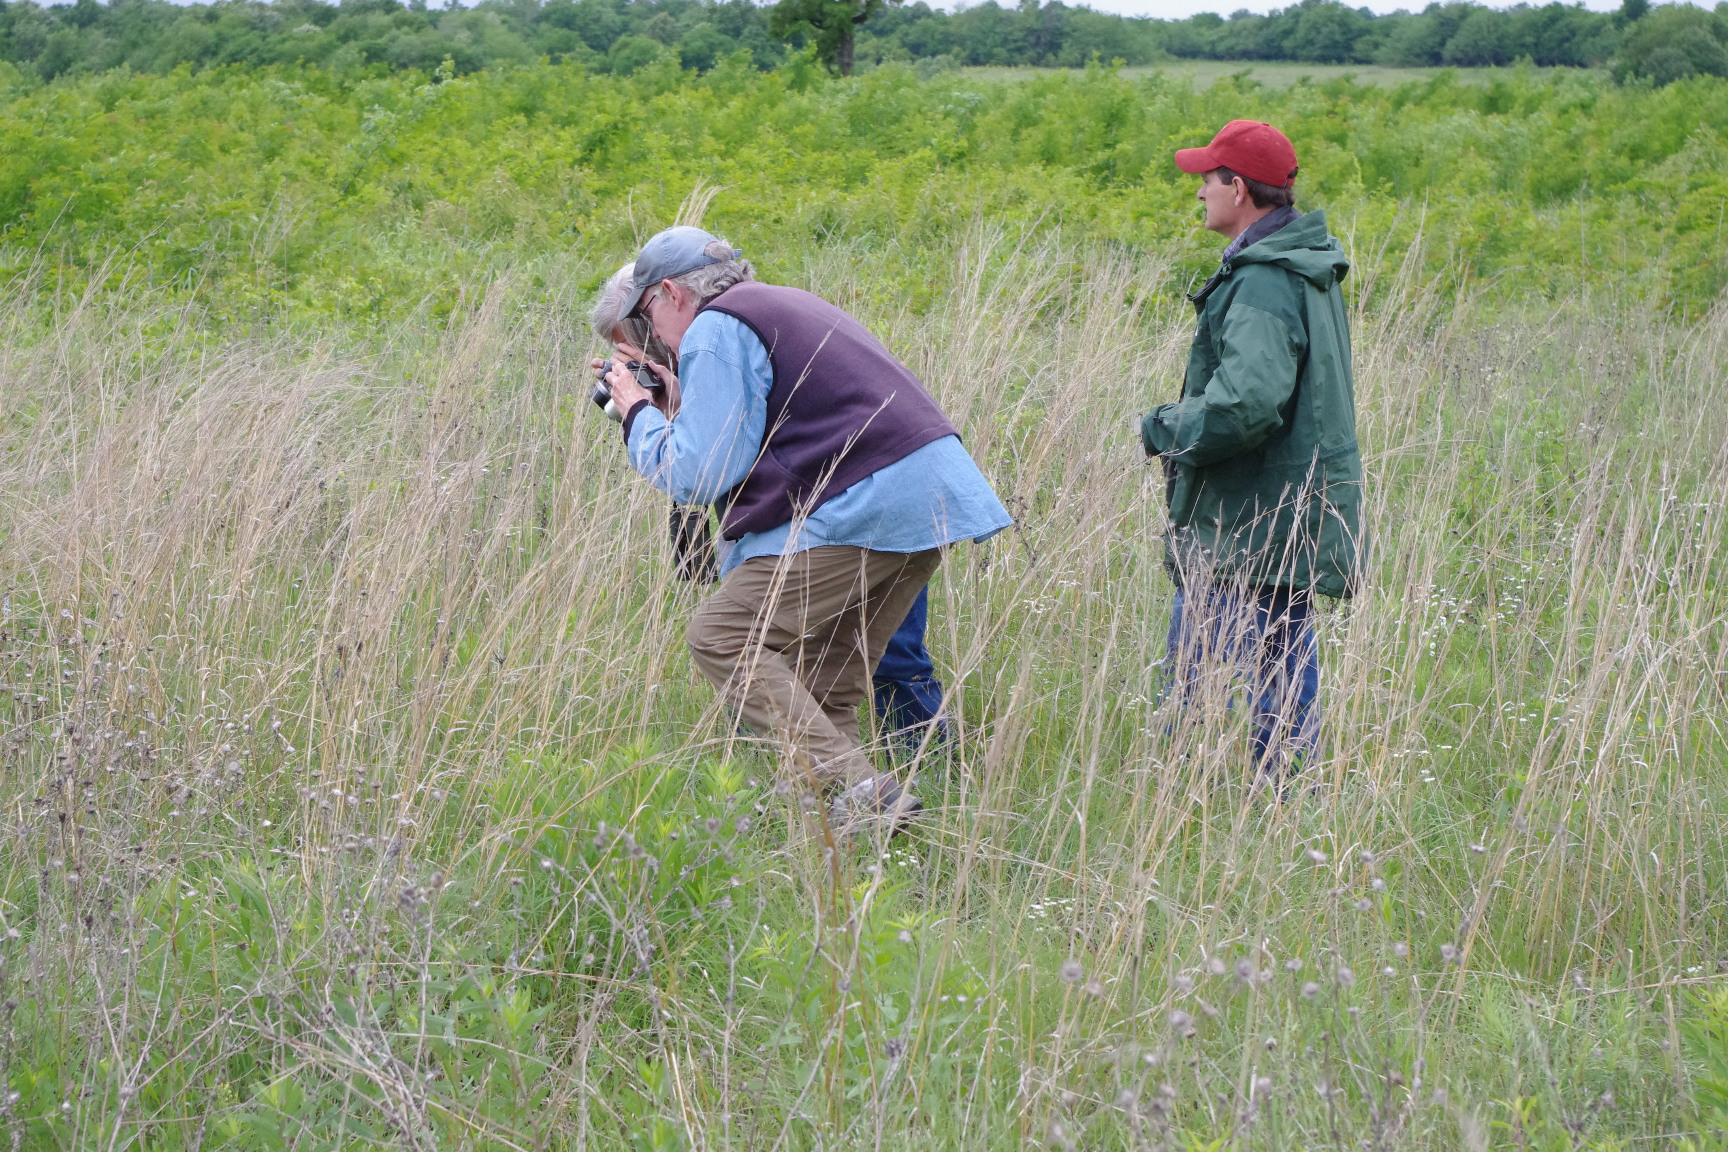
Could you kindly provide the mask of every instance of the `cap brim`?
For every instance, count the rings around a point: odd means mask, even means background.
[[[639,287],[632,287],[621,303],[619,314],[619,320],[627,319],[635,315],[643,296],[651,285],[646,284]]]
[[[1178,149],[1174,155],[1175,163],[1179,170],[1191,174],[1202,174],[1223,166],[1213,156],[1209,147]]]

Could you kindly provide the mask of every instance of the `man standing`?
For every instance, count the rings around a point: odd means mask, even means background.
[[[632,466],[681,503],[724,505],[721,532],[727,542],[719,589],[701,604],[688,629],[688,642],[697,666],[754,730],[784,739],[800,774],[819,788],[836,792],[834,817],[843,823],[880,816],[892,827],[921,807],[907,786],[873,768],[859,740],[857,708],[871,690],[871,670],[940,562],[942,549],[962,539],[984,540],[1012,522],[941,411],[916,378],[856,321],[822,299],[797,289],[758,283],[739,250],[698,228],[674,227],[651,237],[638,256],[624,314],[639,313],[677,356],[681,403],[676,419],[667,420],[621,362],[604,377],[619,411]]]
[[[1269,124],[1239,120],[1228,123],[1206,147],[1177,150],[1176,166],[1203,179],[1196,196],[1204,207],[1206,227],[1229,240],[1217,272],[1191,298],[1199,315],[1180,400],[1155,407],[1141,422],[1143,447],[1165,464],[1170,523],[1166,536],[1166,565],[1177,586],[1166,659],[1177,700],[1191,700],[1208,667],[1246,675],[1251,690],[1256,768],[1267,775],[1298,769],[1319,741],[1318,654],[1311,619],[1314,594],[1349,597],[1356,582],[1361,544],[1362,471],[1356,433],[1350,344],[1341,285],[1349,264],[1320,211],[1300,215],[1293,207],[1297,159],[1291,141]]]

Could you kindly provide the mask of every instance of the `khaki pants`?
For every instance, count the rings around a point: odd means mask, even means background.
[[[940,563],[940,550],[901,554],[830,545],[780,557],[758,557],[742,562],[698,608],[688,628],[688,643],[699,669],[756,733],[777,735],[810,757],[806,766],[821,785],[857,782],[876,774],[859,741],[858,708],[871,689],[871,673],[889,640]]]

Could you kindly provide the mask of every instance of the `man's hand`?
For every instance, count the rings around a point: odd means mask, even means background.
[[[649,359],[643,351],[627,343],[620,343],[615,346],[612,374],[605,377],[620,415],[627,414],[639,399],[646,399],[670,420],[677,413],[681,394],[677,377],[669,368]],[[653,391],[643,389],[625,365],[631,361],[646,364],[663,386]],[[620,375],[626,382],[622,392],[616,380]]]

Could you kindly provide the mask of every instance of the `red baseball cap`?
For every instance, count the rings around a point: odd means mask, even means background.
[[[1298,168],[1294,147],[1284,134],[1269,124],[1247,120],[1234,120],[1223,126],[1208,146],[1175,151],[1175,164],[1184,172],[1198,175],[1224,166],[1244,177],[1278,188],[1291,187]]]

